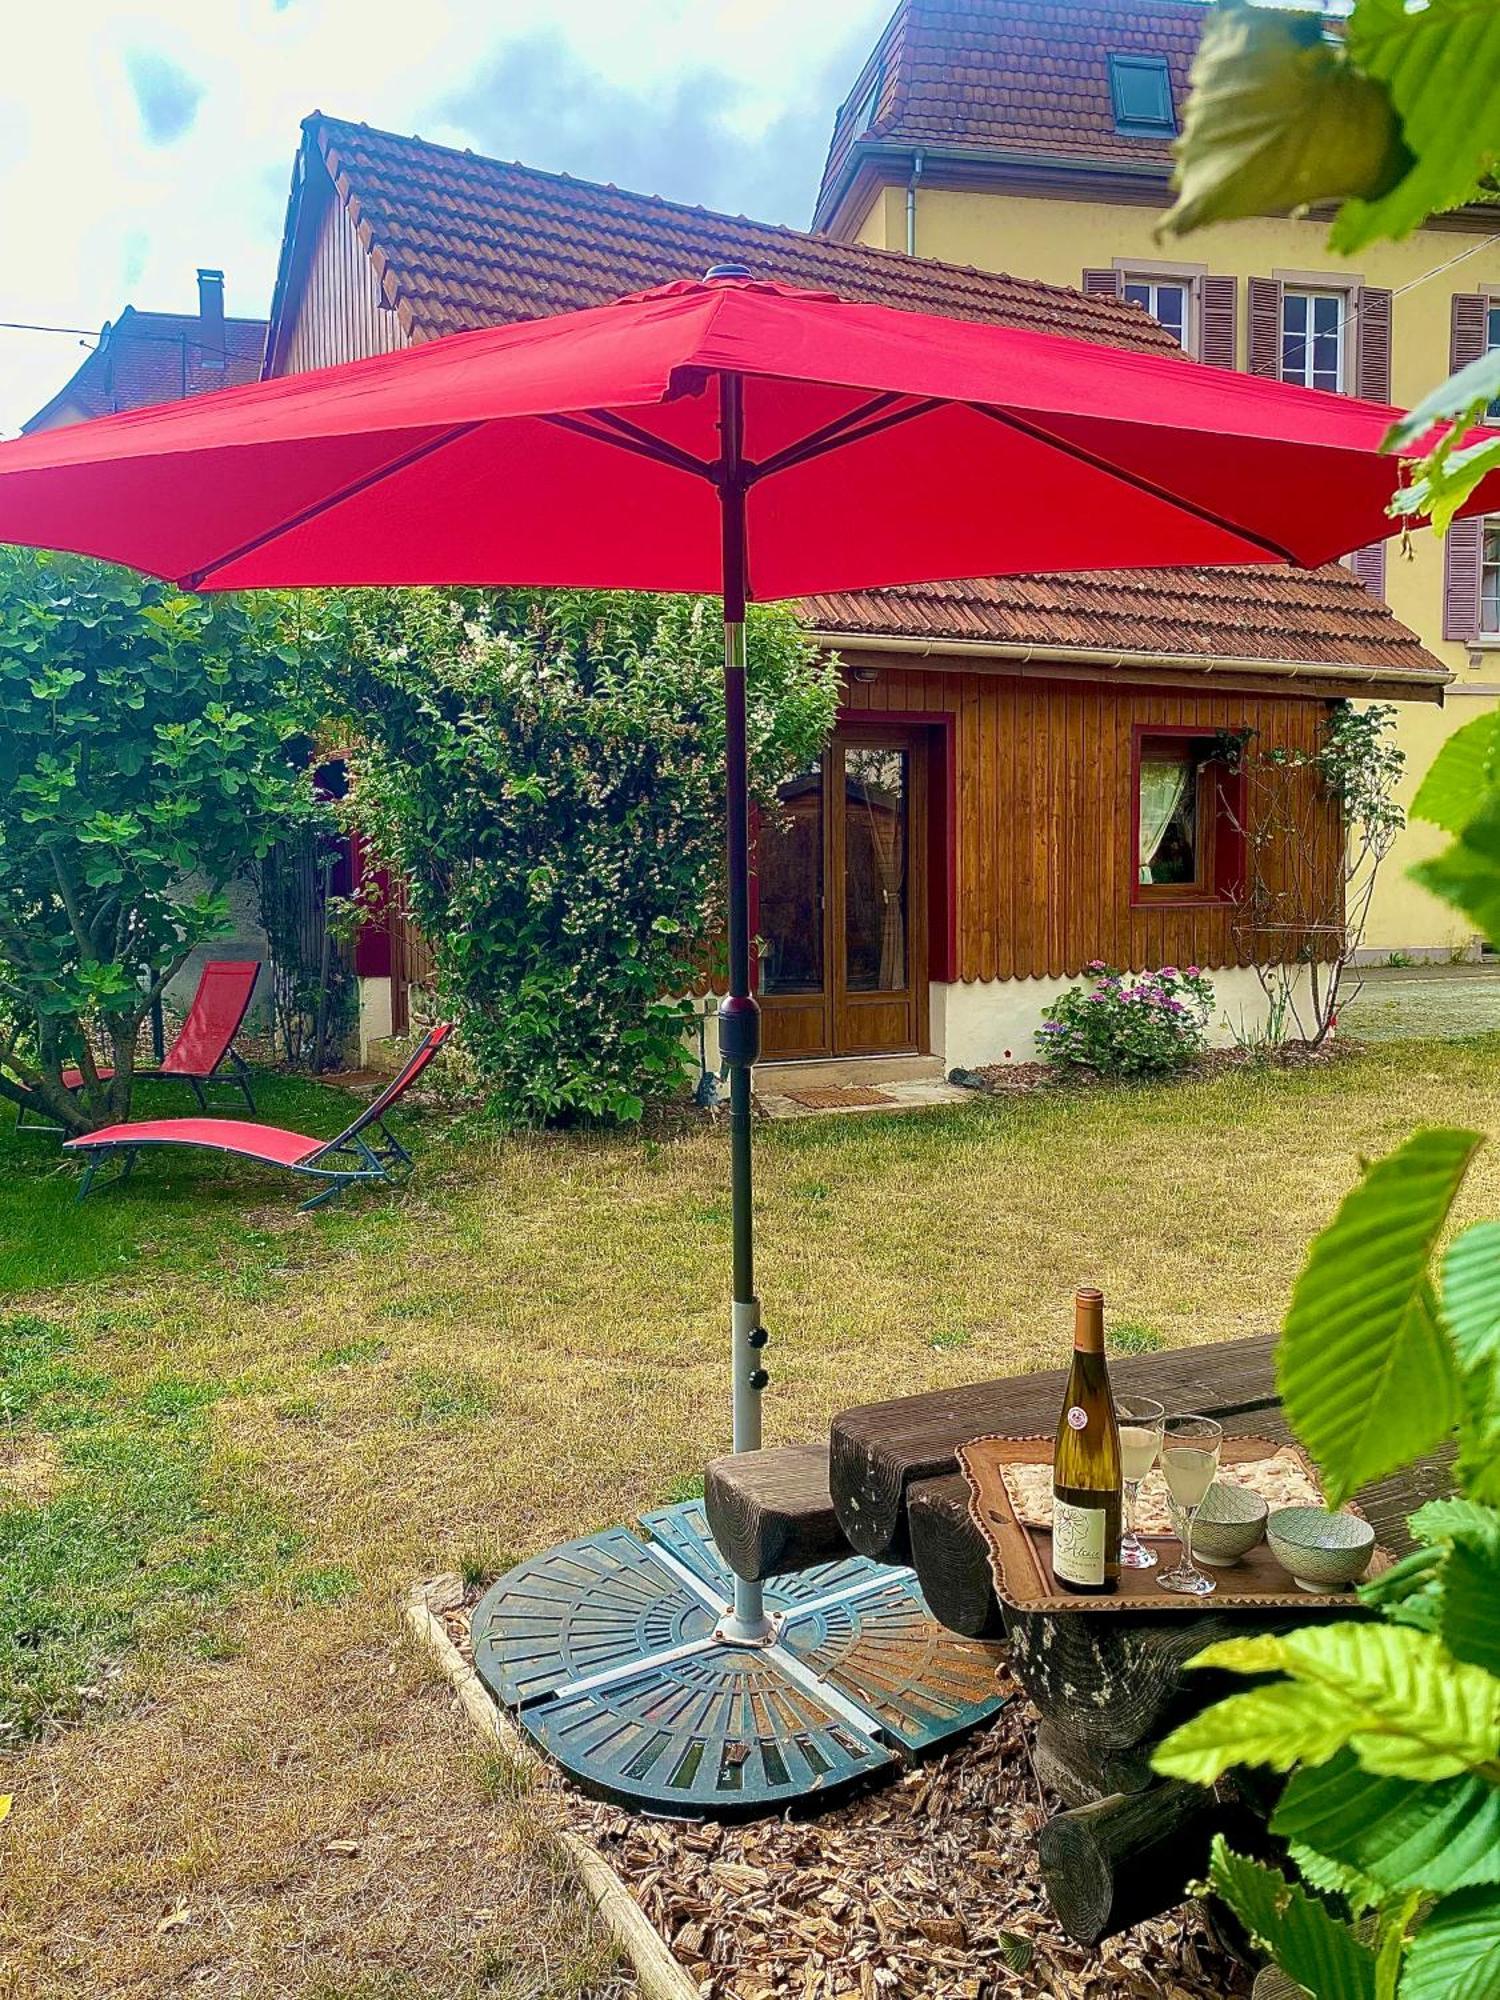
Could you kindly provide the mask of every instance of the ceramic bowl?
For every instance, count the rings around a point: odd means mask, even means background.
[[[1264,1533],[1268,1510],[1266,1499],[1246,1488],[1224,1481],[1215,1481],[1205,1496],[1193,1528],[1192,1549],[1194,1560],[1218,1568],[1236,1563],[1260,1542]]]
[[[1301,1590],[1316,1593],[1346,1588],[1365,1573],[1374,1550],[1374,1526],[1357,1515],[1311,1507],[1280,1508],[1269,1515],[1266,1532],[1271,1550]]]

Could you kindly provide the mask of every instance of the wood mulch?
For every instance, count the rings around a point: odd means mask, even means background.
[[[1250,1993],[1250,1975],[1214,1940],[1201,1907],[1191,1904],[1089,1950],[1067,1940],[1049,1914],[1034,1858],[1036,1833],[1060,1801],[1043,1796],[1030,1761],[1037,1717],[1012,1683],[1012,1700],[993,1722],[954,1749],[819,1814],[730,1824],[652,1818],[587,1798],[547,1765],[543,1779],[566,1826],[605,1854],[708,2000],[903,2000],[906,1995],[955,2000],[1225,2000]],[[469,1613],[481,1590],[441,1621],[470,1662]]]
[[[1129,1083],[1080,1066],[1057,1066],[1038,1061],[998,1064],[949,1074],[951,1080],[982,1094],[1005,1096],[1051,1091],[1129,1088]],[[1347,1040],[1326,1042],[1317,1049],[1303,1043],[1289,1043],[1267,1050],[1232,1047],[1205,1050],[1176,1078],[1180,1082],[1208,1081],[1226,1073],[1263,1067],[1284,1070],[1326,1068],[1356,1052],[1356,1045]]]

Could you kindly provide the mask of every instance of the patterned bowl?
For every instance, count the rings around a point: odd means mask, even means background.
[[[1192,1531],[1192,1552],[1194,1560],[1215,1567],[1228,1566],[1238,1561],[1262,1540],[1268,1513],[1267,1500],[1250,1490],[1226,1481],[1216,1481],[1206,1493]]]
[[[1266,1529],[1269,1547],[1300,1589],[1317,1594],[1347,1587],[1363,1575],[1371,1560],[1375,1538],[1374,1527],[1365,1519],[1345,1511],[1334,1512],[1312,1507],[1281,1508],[1270,1514]]]

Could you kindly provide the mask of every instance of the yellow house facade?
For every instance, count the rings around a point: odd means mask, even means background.
[[[1327,251],[1327,219],[1261,219],[1218,225],[1180,243],[1158,241],[1156,230],[1169,201],[1170,147],[1186,101],[1189,68],[1206,9],[1195,0],[903,0],[838,115],[815,226],[848,241],[1125,297],[1168,324],[1200,360],[1408,405],[1500,338],[1500,240],[1492,213],[1449,216],[1400,243],[1376,243],[1351,264]],[[1351,559],[1353,567],[1454,674],[1443,705],[1399,710],[1407,803],[1445,736],[1500,699],[1500,537],[1473,523],[1457,525],[1445,547],[1427,532]],[[1409,865],[1442,843],[1435,828],[1410,824],[1385,867],[1365,937],[1366,953],[1442,957],[1479,948],[1461,918],[1409,880]]]

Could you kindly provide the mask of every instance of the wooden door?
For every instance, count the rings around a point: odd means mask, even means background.
[[[872,722],[841,726],[821,761],[782,787],[779,814],[762,825],[757,846],[758,921],[764,1058],[771,1060],[911,1051],[924,1048],[927,1034],[927,784],[926,731]]]

